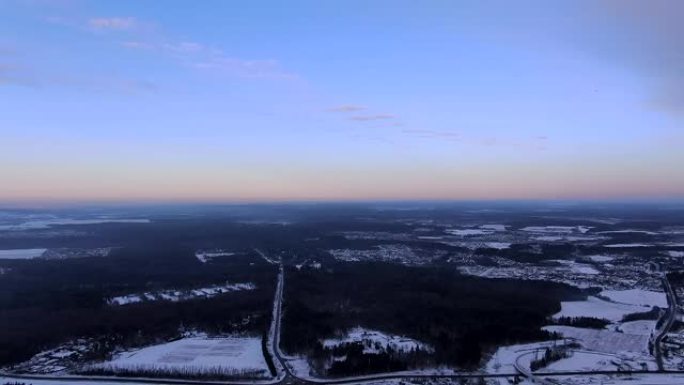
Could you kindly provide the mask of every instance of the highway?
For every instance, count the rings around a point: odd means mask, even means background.
[[[676,298],[666,274],[662,279],[668,300],[668,306],[667,319],[656,337],[654,341],[654,348],[656,361],[658,368],[661,371],[665,369],[663,364],[661,344],[663,339],[667,334],[671,328],[676,318],[677,306]]]

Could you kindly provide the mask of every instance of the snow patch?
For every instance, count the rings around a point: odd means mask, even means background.
[[[0,259],[31,259],[40,257],[48,250],[43,248],[38,248],[34,249],[10,249],[0,250]]]
[[[253,290],[257,287],[252,283],[240,283],[230,284],[226,284],[188,290],[166,290],[151,292],[147,292],[140,294],[132,294],[114,297],[108,300],[108,304],[113,305],[125,305],[147,301],[167,301],[176,302],[190,300],[196,298],[210,298],[222,294],[230,292],[246,290]]]

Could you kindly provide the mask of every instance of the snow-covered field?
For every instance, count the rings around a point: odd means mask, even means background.
[[[34,249],[12,249],[0,250],[0,259],[29,259],[36,258],[41,256],[45,253],[47,249],[41,248]]]
[[[595,262],[603,263],[608,262],[609,262],[615,259],[616,258],[612,256],[598,255],[591,255],[593,256],[588,256],[588,258]]]
[[[113,372],[144,373],[159,371],[163,372],[192,374],[211,373],[227,375],[240,375],[263,378],[270,376],[262,350],[260,337],[233,337],[211,338],[205,336],[184,338],[175,341],[143,348],[138,350],[119,353],[110,361],[92,365],[89,369],[102,369]]]
[[[14,224],[10,224],[0,225],[0,230],[17,231],[39,229],[46,229],[53,226],[64,225],[88,225],[110,223],[150,223],[150,219],[122,219],[100,218],[95,219],[54,219],[32,220]]]
[[[491,234],[495,231],[493,230],[481,229],[446,229],[445,232],[451,235],[462,236],[460,237],[468,236],[487,235]]]
[[[543,330],[560,333],[563,337],[575,339],[580,342],[584,349],[593,351],[606,353],[627,352],[644,353],[648,351],[648,343],[649,337],[642,335],[635,335],[603,330],[581,328],[566,326],[546,326]]]
[[[652,306],[657,306],[661,308],[665,308],[668,306],[666,294],[663,292],[658,292],[639,289],[632,289],[630,290],[605,290],[600,293],[600,295],[606,297],[615,302],[634,305],[651,307]]]
[[[618,366],[614,364],[616,357],[612,355],[605,355],[600,353],[584,352],[575,351],[577,352],[572,352],[572,356],[552,363],[540,371],[541,372],[576,371],[600,371],[617,370]]]
[[[389,346],[395,351],[402,351],[407,352],[413,349],[420,349],[432,352],[432,348],[428,345],[410,338],[393,335],[388,335],[379,331],[370,330],[359,327],[348,330],[345,336],[340,338],[326,339],[322,341],[323,347],[330,348],[351,343],[363,343],[365,353],[376,353],[386,351]]]
[[[568,234],[577,233],[584,234],[588,232],[591,228],[586,226],[529,226],[519,229],[522,231],[536,233],[545,233],[564,234]]]
[[[604,247],[609,248],[638,248],[653,247],[653,245],[647,244],[641,244],[636,243],[632,244],[614,244],[604,245]]]
[[[480,228],[488,230],[499,231],[507,231],[507,225],[499,224],[488,224],[484,225],[481,225]]]
[[[176,302],[188,300],[196,298],[210,298],[222,294],[236,291],[249,290],[253,290],[257,287],[252,283],[240,283],[230,284],[228,283],[224,285],[218,285],[201,288],[186,290],[166,290],[151,292],[147,292],[140,294],[132,294],[114,297],[108,300],[109,305],[124,305],[146,301],[167,301]]]
[[[198,250],[195,254],[195,256],[200,262],[205,263],[209,261],[214,258],[225,256],[231,256],[236,254],[233,252],[229,252],[222,250]]]
[[[586,301],[565,301],[561,302],[561,311],[555,314],[553,318],[566,317],[589,317],[600,318],[615,322],[620,321],[624,315],[648,311],[643,306],[639,306],[605,301],[596,297],[590,296]]]
[[[486,242],[485,245],[488,248],[500,250],[509,249],[511,245],[511,243],[501,242]]]
[[[640,335],[650,336],[655,329],[656,321],[650,320],[639,320],[637,321],[632,321],[623,323],[619,325],[618,329],[627,334]]]

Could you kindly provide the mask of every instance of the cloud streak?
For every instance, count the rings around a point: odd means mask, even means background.
[[[357,115],[350,117],[351,120],[361,122],[377,121],[386,120],[390,120],[395,118],[395,116],[390,114],[373,114],[371,115]]]
[[[136,19],[132,17],[101,17],[99,18],[92,18],[87,21],[87,24],[90,28],[98,30],[131,30],[137,27],[138,23]]]
[[[338,112],[345,113],[362,111],[367,109],[368,108],[364,106],[347,104],[348,105],[341,105],[330,108],[328,111],[333,112]]]

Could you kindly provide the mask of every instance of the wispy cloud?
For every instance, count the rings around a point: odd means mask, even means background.
[[[333,107],[328,109],[328,111],[333,112],[338,112],[345,113],[362,111],[367,109],[368,108],[364,106],[347,104],[348,105],[341,105]]]
[[[405,129],[400,132],[405,134],[414,135],[422,138],[437,139],[455,141],[459,141],[462,139],[462,135],[460,133],[451,131],[441,131],[425,129]]]
[[[395,117],[394,115],[388,114],[373,114],[371,115],[356,115],[349,118],[352,120],[362,122],[372,121],[387,120],[394,119]]]
[[[92,18],[87,21],[87,24],[90,28],[98,30],[131,30],[135,28],[139,25],[136,19],[132,17],[99,17],[97,18]]]
[[[210,71],[221,74],[238,77],[247,78],[278,79],[297,79],[298,75],[284,69],[278,61],[273,59],[242,59],[231,56],[221,49],[208,46],[198,42],[186,40],[180,41],[172,41],[165,38],[162,42],[141,40],[123,41],[120,45],[126,48],[156,51],[160,54],[172,56],[186,67],[204,71]]]

